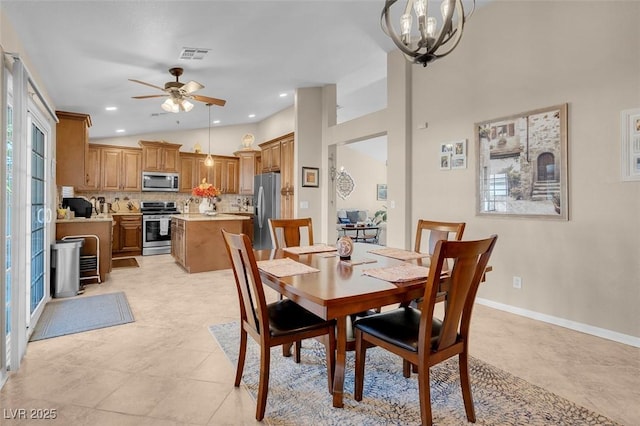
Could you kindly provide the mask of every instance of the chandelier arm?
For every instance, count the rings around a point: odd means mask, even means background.
[[[406,55],[412,58],[412,59],[419,55],[420,46],[418,46],[416,50],[409,49],[400,39],[396,33],[390,21],[390,14],[388,13],[389,9],[397,0],[387,0],[383,9],[381,17],[381,24],[384,23],[383,27],[383,31],[389,36],[397,47]]]
[[[442,28],[438,35],[438,39],[431,49],[428,49],[427,53],[431,54],[436,58],[444,57],[448,54],[457,46],[461,39],[464,25],[466,21],[463,7],[461,0],[454,0],[455,4],[455,10],[459,17],[456,28],[451,28],[450,23],[451,25],[453,14],[453,8],[448,11],[451,13],[450,20],[447,21],[448,25]],[[435,54],[436,50],[448,44],[453,39],[454,41],[452,45],[445,54]]]

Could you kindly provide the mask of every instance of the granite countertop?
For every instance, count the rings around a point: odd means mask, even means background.
[[[177,219],[187,221],[217,221],[240,220],[250,220],[250,217],[242,215],[222,213],[218,213],[217,215],[213,216],[209,216],[204,214],[196,213],[191,213],[187,214],[179,214],[170,216],[173,219]]]
[[[89,218],[80,217],[76,217],[69,219],[56,219],[56,223],[76,223],[99,222],[113,222],[113,220],[111,216],[100,217],[96,216],[93,216]]]
[[[110,213],[111,216],[128,215],[135,215],[140,216],[143,214],[139,211],[124,211],[120,212],[120,211],[118,212],[114,212]]]

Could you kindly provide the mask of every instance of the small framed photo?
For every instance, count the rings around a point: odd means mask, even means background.
[[[302,187],[319,187],[319,168],[306,167],[302,167]]]
[[[452,142],[453,150],[451,154],[451,169],[463,169],[467,167],[467,140],[465,139],[463,140]]]
[[[449,153],[441,153],[439,159],[440,157],[440,170],[447,170],[451,169],[451,161],[450,163],[451,158],[451,154]]]
[[[378,184],[376,185],[377,189],[377,200],[381,200],[382,201],[387,200],[387,184]]]

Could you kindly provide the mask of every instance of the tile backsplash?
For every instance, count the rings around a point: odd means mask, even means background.
[[[177,192],[106,192],[84,191],[75,190],[75,197],[84,197],[88,199],[92,197],[105,197],[106,202],[113,204],[116,198],[120,200],[118,204],[122,205],[124,201],[131,201],[134,206],[139,207],[139,201],[174,201],[181,212],[186,201],[199,202],[199,197],[190,196],[189,194]],[[218,197],[222,200],[217,203],[217,210],[221,212],[253,211],[252,204],[253,200],[252,196],[246,196],[235,194],[223,194]]]

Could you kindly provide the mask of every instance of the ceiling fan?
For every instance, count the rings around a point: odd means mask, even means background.
[[[195,94],[193,93],[205,87],[196,81],[190,81],[186,83],[179,82],[179,78],[183,73],[183,68],[177,67],[169,68],[169,73],[176,77],[175,81],[170,81],[165,83],[164,88],[135,79],[128,79],[134,82],[158,89],[167,93],[155,95],[134,96],[133,99],[142,99],[160,97],[170,97],[161,105],[165,111],[177,113],[180,111],[189,111],[193,108],[193,104],[187,100],[191,99],[213,105],[224,106],[226,102],[225,100]]]

